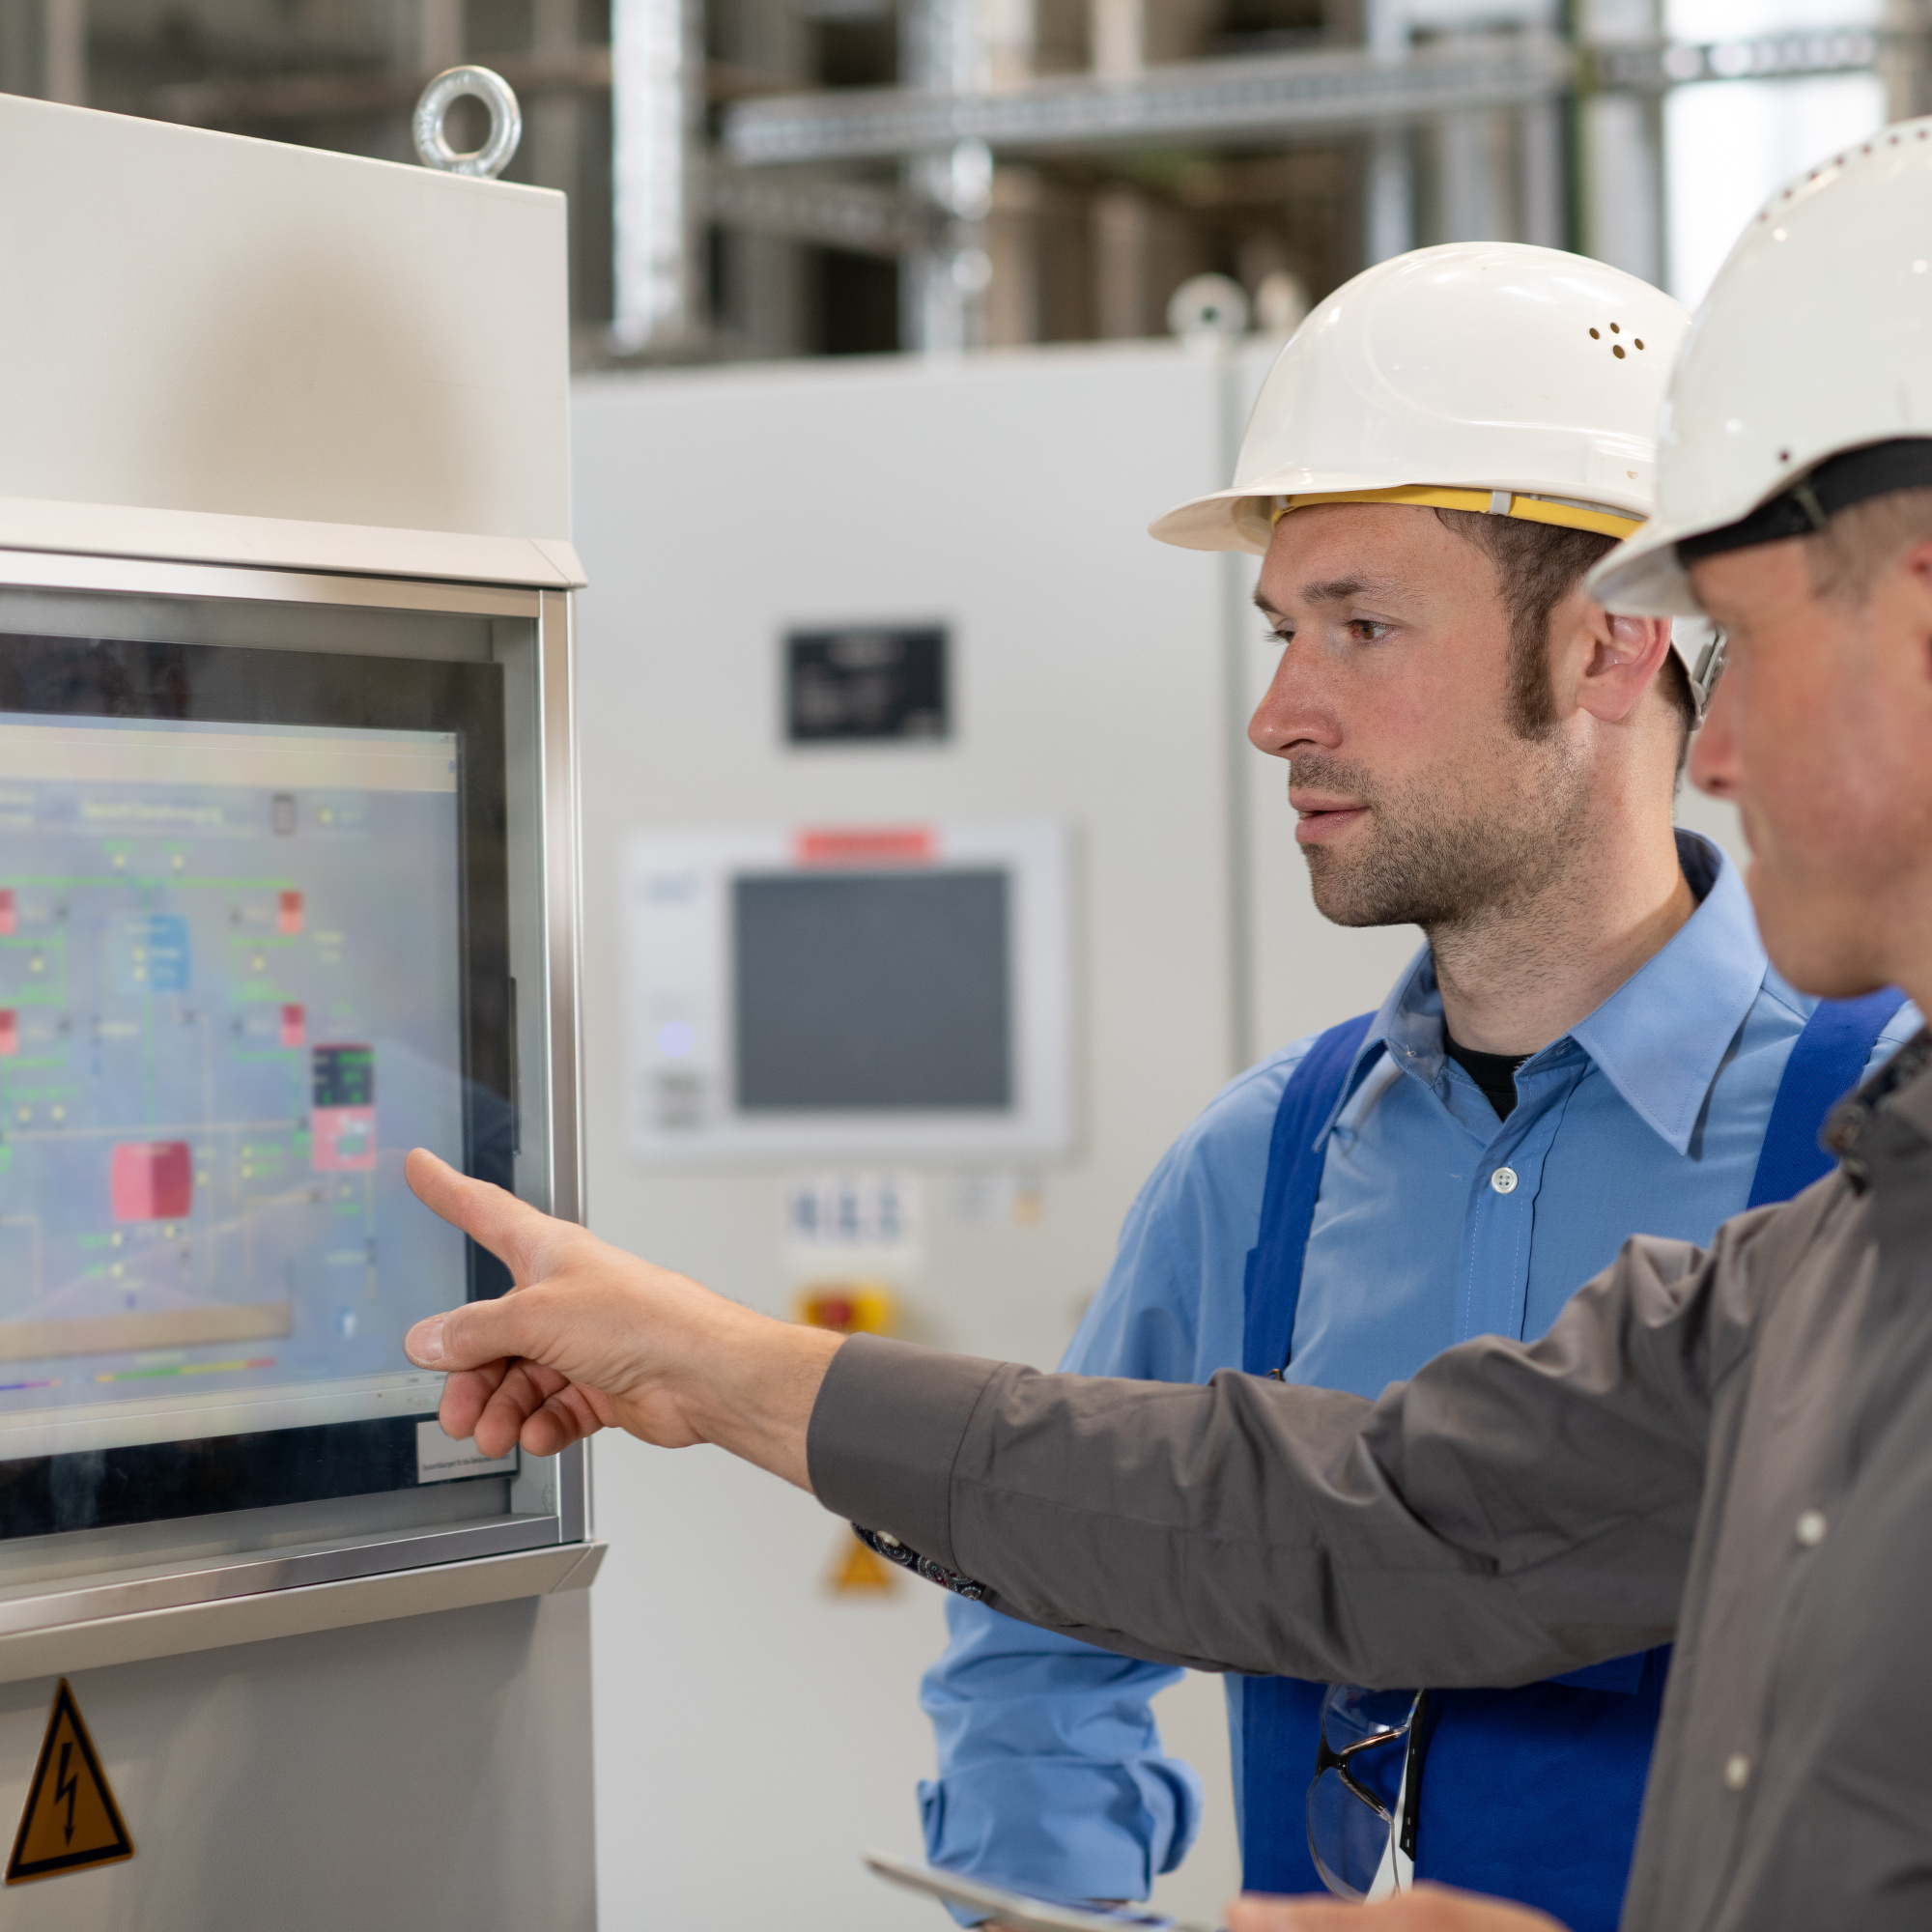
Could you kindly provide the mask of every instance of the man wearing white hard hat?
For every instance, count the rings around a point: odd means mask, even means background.
[[[1396,1686],[1526,1683],[1674,1638],[1677,1646],[1623,1921],[1633,1932],[1914,1931],[1932,1921],[1932,1683],[1923,1635],[1932,1577],[1932,1036],[1922,1031],[1832,1114],[1824,1137],[1837,1168],[1789,1203],[1735,1217],[1707,1245],[1637,1236],[1534,1343],[1492,1334],[1457,1345],[1375,1399],[1221,1372],[1207,1387],[1060,1375],[772,1321],[414,1153],[410,1178],[426,1202],[510,1261],[523,1292],[431,1318],[406,1338],[412,1361],[449,1374],[442,1423],[488,1453],[543,1453],[609,1425],[668,1447],[711,1441],[805,1489],[919,1573],[1027,1621],[1152,1661]],[[1889,983],[1932,996],[1932,122],[1891,129],[1796,185],[1733,252],[1701,313],[1670,397],[1659,528],[1609,558],[1592,581],[1612,606],[1701,608],[1729,630],[1731,662],[1692,764],[1700,783],[1739,799],[1754,850],[1750,885],[1774,958],[1811,994],[1862,999]],[[1229,1932],[1511,1932],[1552,1922],[1520,1908],[1421,1888],[1368,1907],[1251,1898],[1230,1907]],[[1732,463],[1693,453],[1713,436],[1736,439]],[[1743,391],[1737,366],[1775,370],[1776,382]]]
[[[1656,414],[1688,318],[1665,295],[1605,266],[1546,249],[1486,243],[1425,249],[1368,270],[1321,304],[1281,355],[1256,401],[1232,487],[1176,509],[1152,526],[1169,543],[1265,554],[1258,602],[1287,647],[1250,735],[1284,759],[1319,909],[1344,925],[1421,923],[1432,940],[1375,1013],[1289,1046],[1231,1085],[1167,1156],[1132,1210],[1116,1264],[1062,1366],[1071,1372],[1200,1383],[1229,1366],[1374,1397],[1452,1342],[1489,1331],[1534,1339],[1635,1227],[1705,1240],[1729,1212],[1790,1194],[1827,1166],[1814,1142],[1825,1106],[1912,1030],[1895,993],[1846,1012],[1797,996],[1769,971],[1740,881],[1712,845],[1671,828],[1673,782],[1711,634],[1691,624],[1692,658],[1670,663],[1663,625],[1609,621],[1581,592],[1581,578],[1650,508]],[[1434,1689],[1415,1724],[1415,1686],[1377,1695],[1285,1677],[1228,1678],[1246,1883],[1255,1890],[1368,1892],[1419,1873],[1532,1901],[1585,1932],[1616,1924],[1669,1655],[1660,1649],[1517,1691]],[[1195,1774],[1162,1752],[1149,1700],[1179,1673],[1018,1626],[980,1604],[949,1605],[952,1642],[924,1683],[940,1771],[920,1796],[932,1862],[1058,1898],[1139,1897],[1185,1854],[1201,1814]]]

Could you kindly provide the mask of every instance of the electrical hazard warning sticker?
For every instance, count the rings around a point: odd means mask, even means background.
[[[131,1859],[134,1848],[68,1684],[60,1680],[4,1881],[10,1886]]]

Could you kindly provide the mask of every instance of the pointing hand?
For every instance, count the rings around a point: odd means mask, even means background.
[[[465,1177],[423,1149],[408,1156],[407,1179],[421,1201],[509,1265],[516,1287],[499,1299],[473,1302],[416,1323],[405,1338],[405,1351],[417,1366],[448,1371],[439,1419],[452,1437],[472,1437],[485,1455],[501,1456],[517,1445],[545,1457],[602,1428],[616,1427],[661,1447],[714,1442],[806,1489],[805,1432],[825,1368],[840,1338],[766,1318],[602,1241],[581,1227],[552,1218],[492,1184]]]

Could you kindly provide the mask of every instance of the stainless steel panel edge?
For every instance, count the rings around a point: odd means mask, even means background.
[[[511,958],[517,987],[520,1125],[514,1186],[521,1197],[565,1218],[580,1218],[581,1083],[579,1079],[574,669],[572,659],[574,603],[568,592],[545,592],[536,625],[507,622],[492,625],[493,653],[505,670],[506,739],[511,765]],[[576,1541],[588,1533],[587,1454],[580,1444],[544,1463],[527,1458],[511,1492],[520,1511],[554,1513],[560,1541]],[[529,835],[541,823],[541,839]]]
[[[582,1115],[580,959],[578,948],[581,836],[579,788],[576,770],[575,598],[567,592],[545,591],[539,627],[542,719],[544,860],[547,956],[546,1014],[549,1055],[551,1212],[582,1223],[587,1212],[582,1183]],[[554,1500],[561,1541],[575,1541],[590,1535],[588,1443],[579,1443],[557,1458]]]
[[[342,1548],[298,1553],[232,1557],[165,1575],[49,1591],[0,1603],[0,1635],[269,1592],[310,1586],[555,1547],[560,1543],[551,1518],[512,1518],[497,1523],[417,1533]]]
[[[551,1103],[552,1213],[581,1223],[585,1212],[581,1188],[582,1122],[581,1045],[578,1033],[580,993],[577,945],[580,833],[578,788],[575,764],[576,720],[573,599],[566,593],[544,592],[541,628],[543,781],[546,835],[545,880],[548,953],[548,1022],[552,1058]]]
[[[282,603],[331,604],[364,608],[531,618],[537,617],[543,591],[404,578],[373,578],[289,569],[186,563],[0,548],[0,583],[23,587],[61,588]]]
[[[0,1685],[392,1620],[587,1590],[600,1570],[604,1545],[593,1544],[541,1548],[371,1577],[135,1611],[38,1630],[0,1634]]]

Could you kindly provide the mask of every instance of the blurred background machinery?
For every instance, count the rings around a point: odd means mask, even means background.
[[[1577,247],[1696,298],[1757,195],[1789,170],[1928,100],[1926,0],[0,0],[0,89],[398,160],[410,158],[409,111],[429,76],[463,60],[496,67],[526,101],[529,132],[508,177],[566,190],[572,200],[574,340],[580,367],[1140,338],[1164,332],[1173,291],[1203,271],[1237,281],[1256,329],[1280,334],[1329,289],[1369,263],[1432,241],[1508,239]]]

